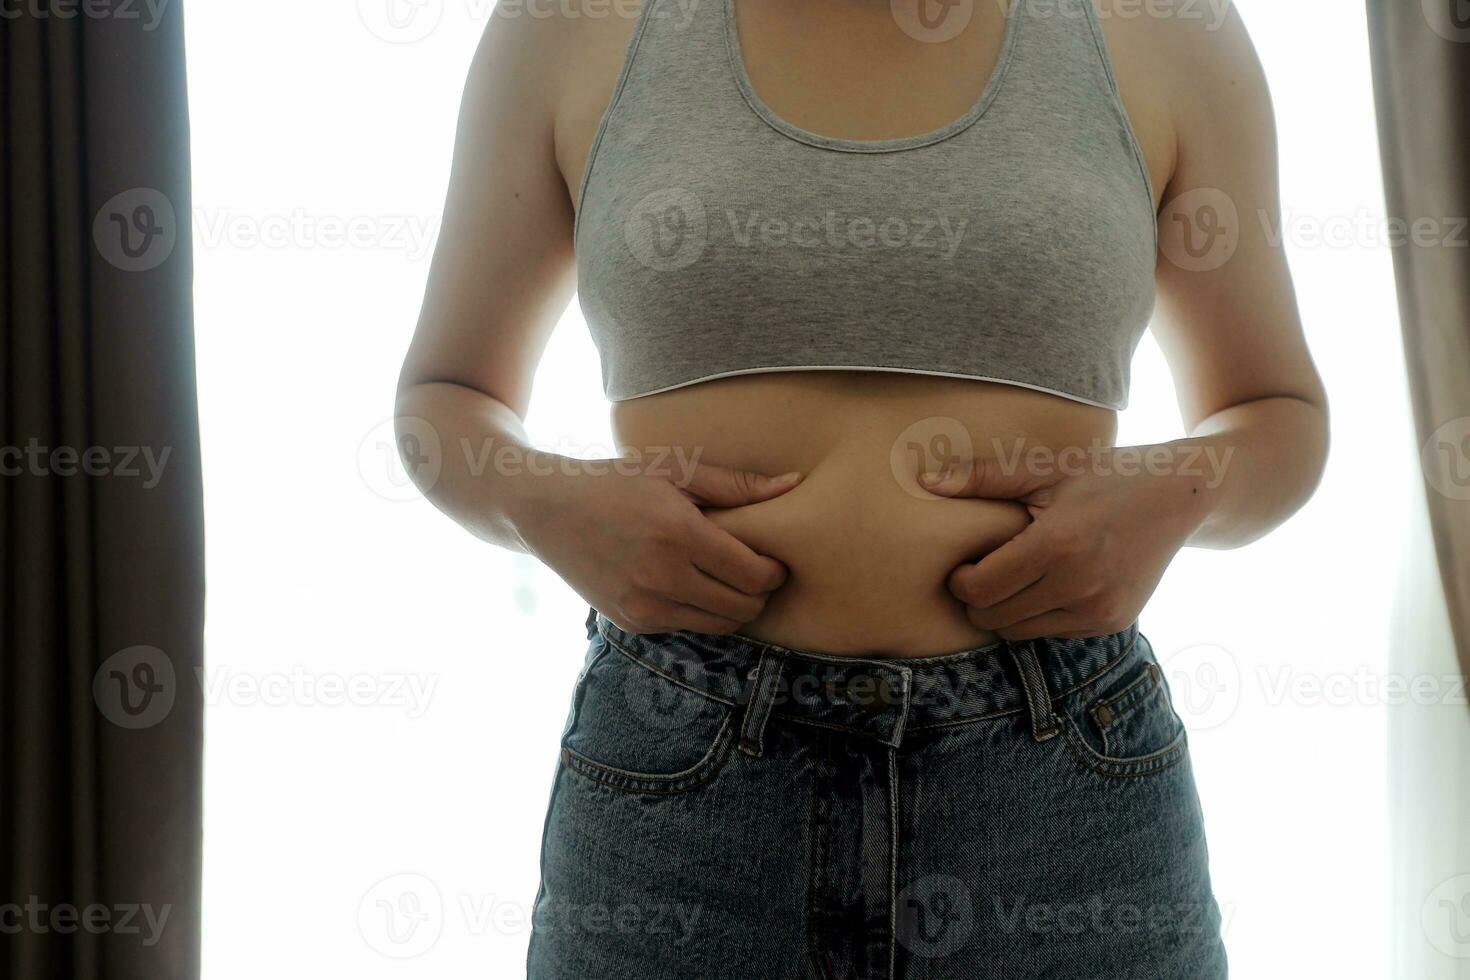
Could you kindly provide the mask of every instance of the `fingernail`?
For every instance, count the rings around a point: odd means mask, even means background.
[[[927,485],[935,485],[944,482],[950,472],[948,469],[935,472],[927,472],[920,475],[921,482]]]
[[[792,471],[773,478],[772,482],[778,485],[786,485],[796,483],[801,477],[800,471]]]

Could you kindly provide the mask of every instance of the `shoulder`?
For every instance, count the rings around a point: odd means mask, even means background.
[[[604,73],[610,64],[616,72],[645,0],[499,0],[487,25],[475,58],[475,68],[488,84],[512,82],[519,97],[554,108],[563,97]]]
[[[641,8],[640,0],[499,0],[489,17],[470,66],[465,95],[470,106],[516,108],[523,114],[540,114],[553,119],[564,100],[597,76],[605,64],[619,62]]]
[[[1092,0],[1110,40],[1116,40],[1133,52],[1151,51],[1151,68],[1167,77],[1159,80],[1185,83],[1202,81],[1222,75],[1242,76],[1258,73],[1258,61],[1244,20],[1231,0]]]
[[[1133,48],[1143,56],[1158,88],[1166,94],[1176,122],[1185,125],[1202,111],[1217,113],[1270,106],[1265,75],[1243,18],[1230,0],[1095,0],[1105,19],[1117,21],[1131,35]]]
[[[1155,144],[1168,147],[1171,174],[1184,157],[1242,141],[1271,145],[1275,131],[1266,77],[1243,18],[1231,0],[1091,0],[1099,13],[1123,96],[1143,119],[1140,128],[1152,131]]]
[[[468,129],[482,129],[534,141],[561,165],[573,182],[595,124],[609,97],[644,4],[657,0],[499,0],[482,36],[467,79],[462,122]]]

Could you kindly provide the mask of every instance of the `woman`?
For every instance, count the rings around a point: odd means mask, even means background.
[[[1278,214],[1272,119],[1263,77],[1238,18],[1199,7],[1062,0],[935,6],[915,0],[645,0],[639,10],[589,3],[499,8],[470,75],[444,226],[398,400],[406,431],[427,423],[447,446],[494,446],[494,457],[449,451],[427,495],[477,536],[540,557],[591,605],[587,661],[575,692],[546,824],[529,968],[532,978],[1217,978],[1227,969],[1184,734],[1137,615],[1179,547],[1234,547],[1267,532],[1308,498],[1324,465],[1325,397],[1303,341],[1286,262],[1271,238]],[[531,449],[521,426],[539,356],[575,285],[599,351],[621,459],[575,462]],[[1153,447],[1113,447],[1133,348],[1150,315],[1175,376],[1188,437]]]

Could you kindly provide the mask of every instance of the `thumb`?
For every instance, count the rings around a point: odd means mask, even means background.
[[[735,507],[759,502],[779,496],[800,483],[801,475],[797,471],[773,477],[751,471],[702,463],[695,467],[688,482],[679,488],[702,506],[717,507]]]
[[[939,496],[954,497],[1020,500],[1051,484],[1055,480],[1026,472],[1025,467],[1004,467],[998,459],[982,458],[961,461],[947,465],[940,469],[919,474],[919,483],[922,488]]]

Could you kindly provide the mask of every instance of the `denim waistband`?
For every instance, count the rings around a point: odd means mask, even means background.
[[[746,707],[740,746],[752,755],[760,754],[761,736],[769,716],[868,737],[897,748],[905,734],[1022,712],[1030,713],[1033,732],[1038,740],[1056,735],[1051,704],[1115,665],[1132,650],[1140,635],[1137,623],[1119,633],[1081,639],[1045,638],[1021,642],[999,641],[967,651],[927,658],[833,656],[791,649],[744,636],[685,632],[638,634],[626,632],[592,609],[587,618],[588,639],[600,633],[610,646],[639,665],[673,683],[723,703]]]

